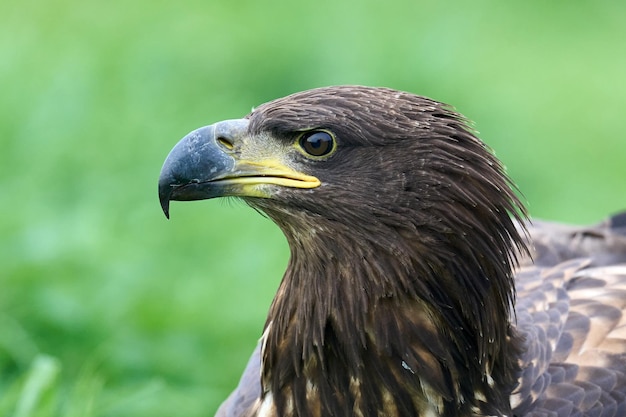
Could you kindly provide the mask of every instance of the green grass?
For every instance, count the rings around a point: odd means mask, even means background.
[[[209,416],[233,387],[261,331],[266,311],[288,258],[287,244],[274,225],[237,201],[213,201],[173,205],[171,222],[164,219],[156,197],[156,182],[162,161],[175,142],[190,130],[218,120],[243,116],[255,105],[305,88],[344,83],[382,85],[423,94],[450,103],[475,121],[483,139],[495,149],[524,194],[533,216],[582,223],[595,221],[626,207],[626,139],[622,133],[626,105],[625,2],[605,1],[561,4],[529,1],[514,5],[483,1],[462,3],[399,1],[320,2],[198,1],[186,2],[34,0],[0,4],[0,415],[19,417],[44,416]]]

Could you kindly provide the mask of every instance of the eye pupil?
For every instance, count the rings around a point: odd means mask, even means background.
[[[303,135],[300,139],[300,145],[305,152],[313,156],[320,157],[329,154],[334,148],[334,139],[328,132],[320,131],[312,132]]]

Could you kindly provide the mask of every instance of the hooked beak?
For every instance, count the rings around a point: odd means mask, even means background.
[[[317,178],[294,170],[281,161],[286,157],[274,147],[273,153],[253,155],[245,151],[249,144],[259,139],[248,135],[248,119],[237,119],[224,121],[197,129],[186,136],[171,150],[164,163],[160,174],[158,190],[161,206],[167,218],[169,218],[169,205],[171,200],[186,201],[207,199],[226,196],[272,197],[266,185],[275,185],[296,188],[317,188],[321,183]],[[242,154],[249,155],[242,159]]]

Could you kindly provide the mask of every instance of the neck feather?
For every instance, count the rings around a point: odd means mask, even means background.
[[[270,393],[277,415],[307,417],[332,416],[399,416],[434,415],[451,416],[477,414],[493,415],[510,414],[509,396],[516,379],[519,342],[509,322],[513,294],[511,273],[510,236],[499,234],[503,248],[486,249],[461,240],[457,234],[442,234],[438,231],[388,229],[386,241],[372,241],[365,236],[354,240],[353,228],[335,224],[324,227],[317,223],[297,230],[310,230],[308,238],[296,233],[291,218],[289,224],[279,224],[288,238],[292,253],[288,268],[269,312],[262,368],[262,383],[265,394]],[[385,236],[379,231],[370,231],[369,236]]]

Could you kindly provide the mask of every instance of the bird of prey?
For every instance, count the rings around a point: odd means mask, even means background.
[[[167,217],[171,200],[195,200],[234,195],[273,220],[286,236],[291,252],[288,266],[270,308],[262,336],[238,386],[217,412],[218,417],[307,417],[600,416],[626,417],[626,213],[618,214],[593,227],[577,227],[527,220],[526,212],[500,162],[470,128],[466,119],[448,106],[428,98],[384,88],[338,86],[303,91],[262,105],[243,118],[219,122],[190,132],[171,151],[162,168],[159,183],[160,202]]]

